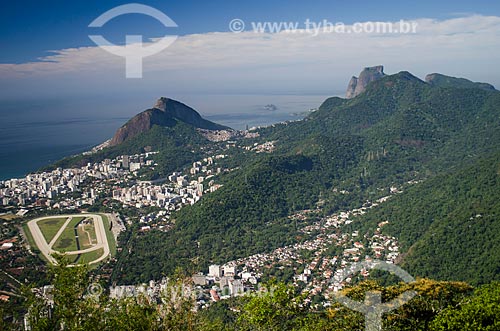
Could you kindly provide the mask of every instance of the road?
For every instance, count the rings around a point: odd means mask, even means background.
[[[69,218],[60,229],[48,245],[37,223],[41,220],[53,218],[61,218],[61,215],[44,217],[35,219],[28,222],[28,227],[38,248],[51,264],[56,264],[56,260],[50,255],[58,252],[52,249],[53,246],[73,217],[92,217],[94,224],[97,242],[97,244],[92,247],[82,250],[66,252],[64,253],[68,255],[73,255],[82,254],[103,248],[104,252],[99,258],[89,263],[90,264],[98,263],[106,258],[110,254],[110,250],[103,221],[101,215],[91,214],[76,214],[72,215],[64,215]]]
[[[53,246],[56,242],[59,237],[60,237],[64,230],[71,221],[73,217],[69,216],[71,217],[68,217],[64,224],[62,225],[51,241],[48,245],[51,249]]]

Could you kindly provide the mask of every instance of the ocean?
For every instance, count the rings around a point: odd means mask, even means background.
[[[139,98],[106,97],[51,99],[41,99],[37,98],[17,100],[0,100],[0,115],[2,119],[0,126],[0,180],[23,177],[27,174],[64,157],[80,153],[93,147],[112,137],[115,131],[129,119],[136,114],[151,107],[155,103],[155,98],[144,96]],[[301,119],[311,109],[316,108],[328,97],[323,95],[177,95],[171,97],[192,107],[207,119],[236,129],[244,129],[248,127],[267,125],[283,121]]]

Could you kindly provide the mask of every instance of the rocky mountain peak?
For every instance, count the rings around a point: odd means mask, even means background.
[[[109,145],[114,146],[119,144],[149,130],[155,125],[166,127],[174,126],[179,121],[197,128],[209,130],[224,130],[230,128],[212,122],[205,119],[197,112],[192,108],[178,101],[164,97],[160,97],[152,108],[144,111],[136,115],[121,127],[117,130]]]
[[[364,92],[369,83],[380,79],[385,76],[384,69],[382,65],[371,67],[367,67],[360,73],[358,77],[353,76],[350,81],[347,90],[346,94],[346,98],[351,99]]]
[[[166,111],[167,107],[167,104],[170,102],[174,102],[176,101],[169,98],[164,97],[160,97],[156,102],[153,108],[158,109],[162,111]]]

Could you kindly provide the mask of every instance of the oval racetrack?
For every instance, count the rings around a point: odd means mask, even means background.
[[[76,255],[91,252],[102,248],[104,252],[99,258],[88,263],[93,264],[98,263],[103,260],[109,255],[110,251],[103,220],[101,216],[96,214],[74,214],[72,215],[64,215],[48,216],[39,218],[29,221],[27,225],[38,248],[50,263],[55,264],[56,260],[50,255],[54,253],[63,253],[52,249],[52,248],[68,225],[71,221],[73,217],[90,217],[93,219],[97,243],[89,248],[81,250],[64,252],[67,255]],[[40,220],[60,218],[62,217],[68,217],[49,244],[45,239],[43,234],[38,224]]]

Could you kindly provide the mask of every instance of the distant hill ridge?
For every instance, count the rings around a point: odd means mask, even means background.
[[[467,88],[476,88],[493,91],[495,90],[495,87],[491,84],[479,82],[474,82],[464,78],[459,78],[448,76],[441,74],[437,73],[433,73],[426,76],[425,81],[433,86],[442,87]]]
[[[363,93],[370,83],[377,81],[387,76],[384,72],[384,66],[380,65],[377,66],[364,68],[361,72],[358,77],[354,76],[351,79],[348,85],[346,93],[346,98],[351,99]],[[464,88],[481,89],[491,91],[496,91],[495,87],[491,84],[479,82],[474,82],[464,78],[458,78],[437,73],[433,73],[425,76],[425,82],[430,85],[435,87],[452,88]],[[415,77],[409,73],[405,72],[413,77]]]

